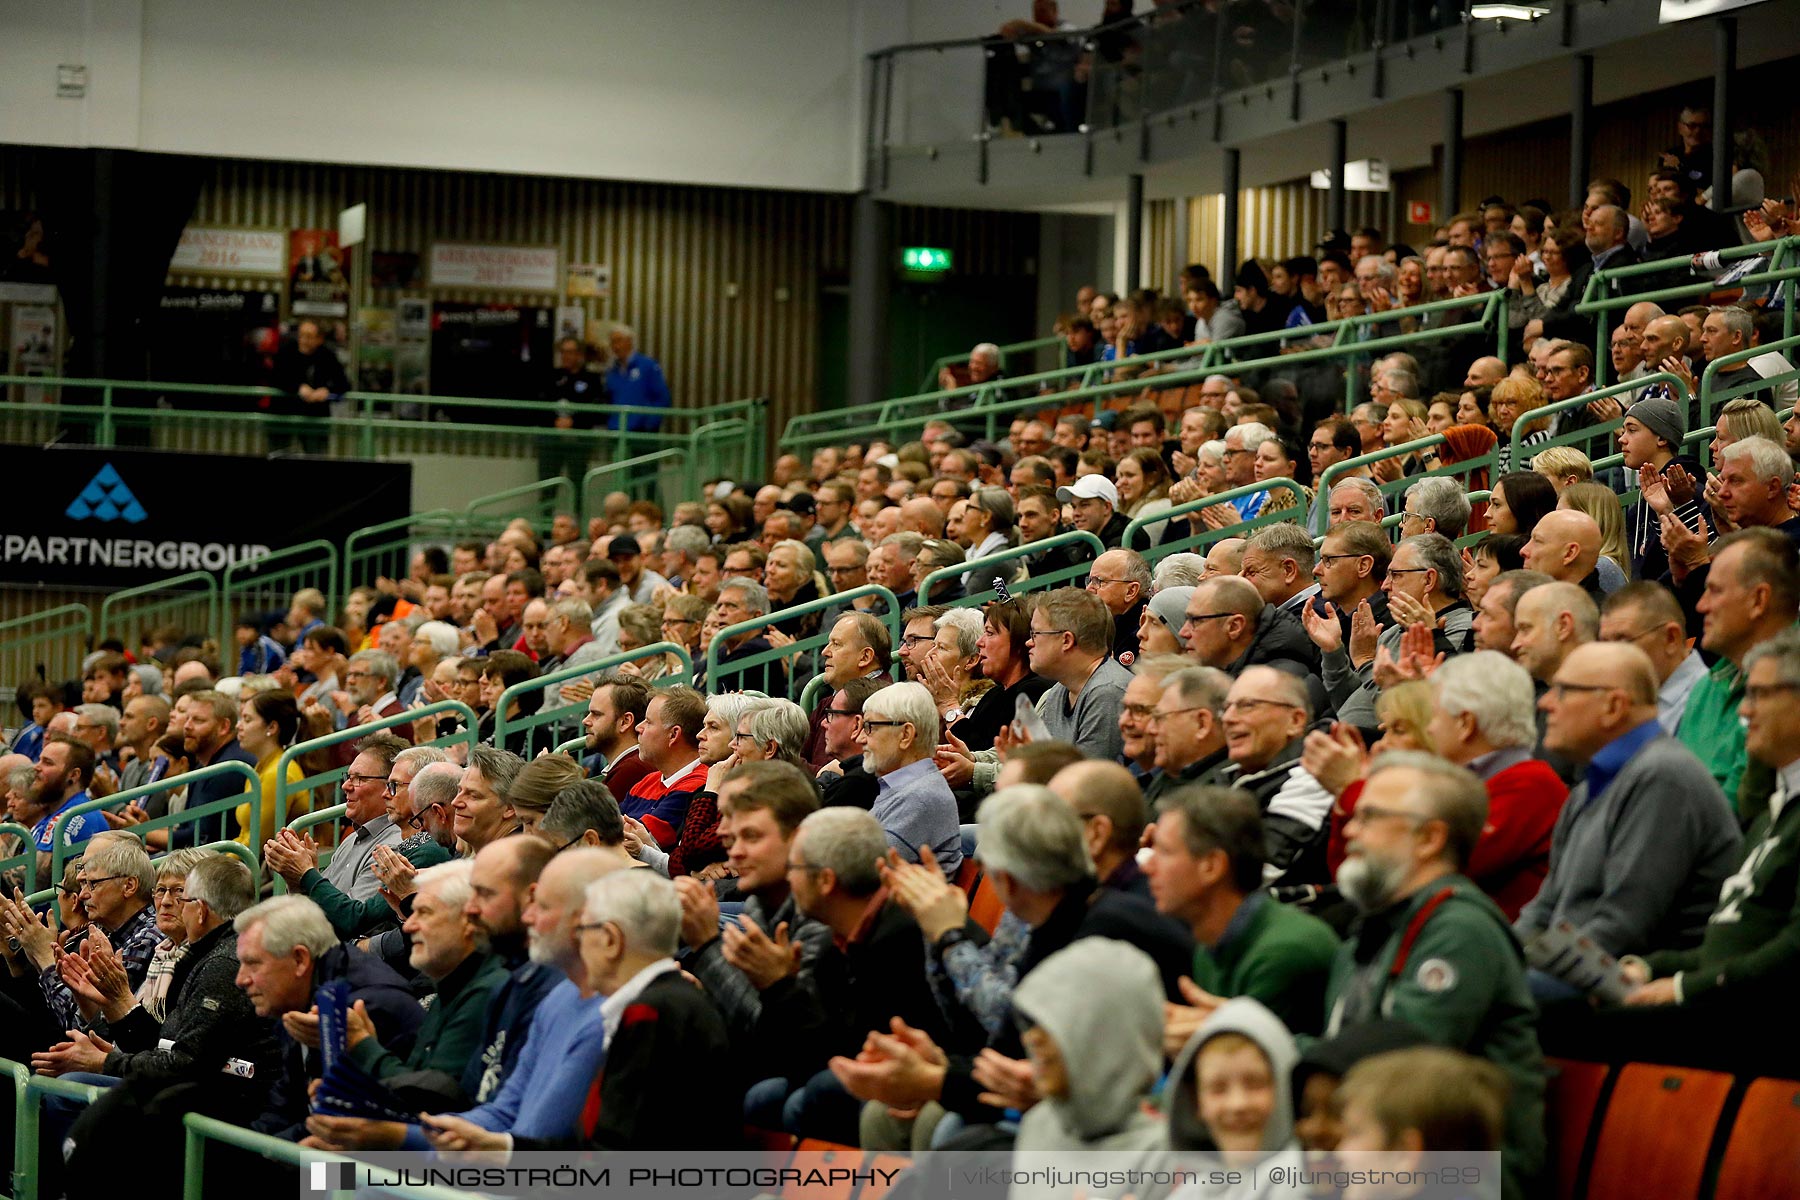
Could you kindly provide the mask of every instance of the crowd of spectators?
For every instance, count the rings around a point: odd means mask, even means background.
[[[1800,1064],[1771,1029],[1800,959],[1795,789],[1800,786],[1800,520],[1792,368],[1778,353],[1746,356],[1703,468],[1686,438],[1701,411],[1656,380],[1548,415],[1550,448],[1508,442],[1519,416],[1592,389],[1592,350],[1568,307],[1546,301],[1518,326],[1518,366],[1486,354],[1378,357],[1353,412],[1309,421],[1298,394],[1223,373],[1096,417],[1060,412],[1053,393],[995,444],[967,441],[949,412],[906,443],[852,442],[774,461],[767,482],[719,480],[672,510],[616,493],[583,530],[572,515],[415,553],[408,573],[331,598],[306,589],[272,620],[246,616],[231,648],[176,627],[94,652],[77,682],[28,684],[0,783],[33,844],[12,846],[13,899],[0,900],[6,1056],[107,1089],[67,1125],[66,1194],[99,1194],[121,1153],[143,1168],[179,1154],[171,1114],[198,1110],[317,1147],[470,1149],[726,1147],[750,1126],[875,1148],[1209,1148],[1232,1158],[1419,1145],[1420,1129],[1462,1129],[1448,1149],[1502,1149],[1508,1195],[1540,1194],[1546,1052],[1778,1073]],[[1240,269],[1233,308],[1192,271],[1189,312],[1149,335],[1133,300],[1113,361],[1243,328],[1298,329],[1335,292],[1404,320],[1414,302],[1532,284],[1535,257],[1629,262],[1631,219],[1600,180],[1583,215],[1497,205],[1453,219],[1421,263],[1364,230],[1350,253]],[[1634,304],[1609,345],[1617,375],[1698,380],[1708,362],[1768,340],[1755,294],[1690,313]],[[350,992],[349,1055],[415,1122],[334,1109],[320,1071],[317,991],[341,983]],[[335,802],[345,806],[336,837],[287,825]],[[261,796],[237,802],[242,776],[195,772],[231,761],[257,773]],[[1338,472],[1327,491],[1309,481],[1379,447],[1401,453]],[[232,839],[256,848],[263,878],[215,846]],[[1093,295],[1069,338],[1113,318]],[[53,880],[58,839],[76,858]],[[1001,910],[975,920],[972,891]]]

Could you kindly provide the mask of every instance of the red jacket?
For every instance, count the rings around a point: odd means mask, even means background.
[[[1524,904],[1534,898],[1547,875],[1552,833],[1568,793],[1565,785],[1543,760],[1526,759],[1486,780],[1490,808],[1481,839],[1463,873],[1477,883],[1511,919],[1515,919]],[[1364,782],[1358,779],[1347,788],[1332,809],[1328,853],[1329,869],[1334,877],[1345,856],[1346,840],[1343,831],[1360,797]]]

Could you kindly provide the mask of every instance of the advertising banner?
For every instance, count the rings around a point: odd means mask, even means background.
[[[282,277],[287,273],[287,237],[281,230],[273,230],[189,226],[183,230],[169,266],[170,273]]]
[[[555,247],[434,243],[430,249],[429,278],[431,287],[479,288],[503,291],[560,291],[563,285],[559,250]]]
[[[196,570],[214,571],[289,546],[320,538],[339,544],[354,529],[407,515],[410,510],[411,464],[402,462],[270,458],[107,448],[0,445],[0,471],[10,478],[36,481],[15,496],[0,536],[0,583],[121,588]],[[251,493],[275,497],[305,495],[306,504],[274,506],[254,502],[195,505],[194,480],[254,481]]]
[[[339,248],[338,230],[293,230],[290,236],[289,274],[290,282],[290,312],[297,317],[347,317],[349,312],[349,250]]]

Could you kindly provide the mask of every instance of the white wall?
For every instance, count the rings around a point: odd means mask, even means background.
[[[872,0],[683,0],[674,4],[592,0],[0,0],[0,141],[233,156],[833,191],[853,191],[860,183],[864,39],[888,40],[862,7]],[[83,101],[56,98],[56,66],[69,61],[89,66],[89,94]]]

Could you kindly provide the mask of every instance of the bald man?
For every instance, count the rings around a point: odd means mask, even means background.
[[[1248,539],[1235,537],[1223,539],[1213,544],[1206,554],[1201,579],[1207,579],[1220,576],[1236,576],[1241,573],[1243,556]]]
[[[1546,745],[1583,763],[1587,772],[1572,791],[1554,830],[1550,872],[1537,896],[1521,912],[1514,929],[1525,942],[1565,919],[1615,957],[1696,943],[1740,852],[1740,834],[1733,814],[1711,773],[1684,745],[1664,732],[1658,721],[1656,674],[1646,653],[1629,643],[1597,643],[1578,647],[1565,658],[1540,704],[1549,717]],[[1577,998],[1575,991],[1555,978],[1533,972],[1532,987],[1541,1002]]]
[[[1485,356],[1475,359],[1468,368],[1463,385],[1464,389],[1469,390],[1482,387],[1492,387],[1507,376],[1508,368],[1502,360],[1493,356]]]
[[[1597,640],[1599,628],[1599,610],[1584,590],[1575,584],[1555,582],[1533,588],[1519,597],[1513,613],[1514,639],[1511,645],[1511,656],[1537,680],[1541,688],[1550,683],[1570,653],[1579,647]]]
[[[945,525],[945,513],[930,496],[919,496],[905,500],[899,507],[899,532],[916,532],[927,538],[943,538]]]
[[[1521,558],[1526,569],[1541,571],[1558,581],[1576,584],[1586,591],[1597,605],[1604,595],[1597,569],[1602,541],[1598,523],[1584,512],[1557,509],[1540,519],[1526,544],[1521,550]]]

